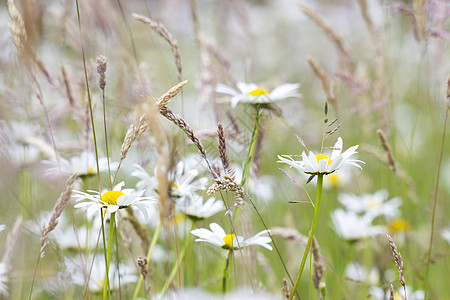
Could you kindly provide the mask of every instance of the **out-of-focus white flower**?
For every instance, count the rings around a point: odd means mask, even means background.
[[[386,232],[386,228],[383,226],[370,224],[373,220],[371,216],[365,215],[360,216],[354,212],[348,212],[342,209],[337,209],[331,214],[332,221],[334,228],[338,235],[347,240],[356,240],[367,237],[379,234]]]
[[[397,218],[400,214],[399,207],[401,206],[402,202],[400,197],[396,197],[392,199],[388,200],[388,190],[380,190],[372,194],[364,194],[359,196],[352,194],[340,194],[338,197],[339,202],[345,206],[347,210],[352,211],[358,213],[363,213],[375,218],[379,216],[384,216],[390,219]]]
[[[115,186],[112,191],[106,191],[101,194],[101,197],[98,191],[87,190],[93,194],[75,190],[71,192],[74,199],[79,202],[73,207],[78,208],[85,207],[88,211],[88,216],[91,216],[97,212],[99,212],[101,207],[106,208],[106,213],[111,213],[116,212],[120,209],[132,206],[137,208],[141,211],[145,218],[148,218],[147,207],[154,205],[155,197],[142,197],[143,191],[136,191],[133,189],[121,189],[126,183],[121,182]]]
[[[273,177],[269,175],[264,175],[254,174],[251,169],[248,179],[247,184],[247,188],[246,190],[253,194],[258,201],[261,200],[265,202],[268,202],[273,199],[274,191],[275,181]],[[233,165],[232,167],[235,171],[235,177],[234,182],[240,183],[242,179],[242,174],[243,170],[241,166]]]
[[[73,260],[66,257],[66,262],[67,272],[71,273],[73,282],[75,285],[84,286],[85,284],[86,270],[92,270],[89,279],[89,290],[94,293],[102,291],[105,277],[105,263],[102,255],[97,255],[94,262],[92,269],[90,269],[90,265],[92,262],[92,257],[85,262],[84,267],[78,259]],[[116,264],[111,264],[109,268],[109,284],[111,290],[116,290],[128,283],[136,283],[138,279],[138,275],[135,275],[136,269],[134,266],[132,267],[125,264],[120,264],[118,270]],[[118,280],[120,275],[120,281]]]
[[[7,273],[8,275],[8,267],[6,263],[2,262],[0,262],[0,296],[4,296],[7,297],[8,295],[8,290],[7,286],[8,278]]]
[[[425,298],[425,294],[423,290],[418,290],[414,291],[411,287],[407,285],[406,288],[407,299],[410,300],[424,300]],[[382,289],[377,287],[372,287],[371,292],[371,293],[374,297],[374,299],[381,300],[389,299],[390,297],[390,291],[386,291],[386,293],[384,293]],[[394,292],[394,300],[404,300],[405,298],[405,293],[403,287],[401,287],[398,289],[399,290]]]
[[[350,279],[357,282],[362,282],[371,285],[376,285],[379,283],[380,277],[379,271],[374,267],[369,271],[363,266],[356,262],[355,263],[351,263],[346,267],[345,271],[345,275]]]
[[[2,224],[0,224],[0,232],[4,230],[6,227],[6,225]]]
[[[236,250],[247,246],[254,245],[259,245],[269,250],[272,250],[272,246],[267,243],[271,243],[271,238],[266,236],[261,236],[269,231],[268,230],[264,230],[258,233],[254,236],[246,240],[241,236],[237,236],[233,234],[227,234],[221,226],[216,223],[211,223],[210,226],[211,230],[205,229],[206,228],[195,229],[190,232],[199,238],[194,241],[199,242],[206,242],[223,248],[224,249],[232,249]]]
[[[446,227],[447,228],[442,229],[441,234],[442,238],[448,242],[446,243],[449,243],[450,245],[450,225]]]
[[[232,108],[236,107],[239,102],[242,102],[252,104],[265,104],[270,103],[292,97],[297,98],[301,97],[301,95],[298,91],[300,84],[294,83],[296,84],[290,83],[283,84],[277,87],[270,92],[265,89],[260,87],[254,83],[250,83],[238,82],[237,85],[238,91],[228,85],[220,84],[216,87],[216,92],[227,95],[232,96],[231,101],[231,106]]]
[[[358,145],[351,147],[342,153],[343,145],[343,141],[340,136],[332,149],[331,158],[324,154],[314,154],[311,150],[308,155],[303,150],[301,162],[294,159],[291,155],[278,155],[279,163],[285,163],[307,174],[314,175],[320,175],[318,174],[327,175],[333,173],[343,165],[347,164],[355,166],[361,169],[358,163],[365,163],[362,161],[349,158],[357,153],[356,150]]]
[[[209,178],[203,177],[198,178],[199,171],[196,169],[186,169],[183,161],[178,163],[174,172],[169,173],[169,179],[172,183],[172,188],[171,193],[173,197],[177,199],[177,203],[186,202],[185,206],[189,206],[192,201],[198,196],[197,191],[200,190],[205,190],[208,179]],[[141,190],[146,189],[146,196],[154,195],[153,194],[157,187],[157,178],[148,174],[145,169],[138,165],[135,165],[136,169],[131,175],[138,177],[140,180],[136,185],[137,189]]]
[[[46,169],[44,173],[48,176],[57,176],[61,174],[66,175],[70,175],[75,173],[79,176],[88,176],[97,174],[97,170],[96,157],[93,152],[83,151],[79,156],[75,156],[67,160],[63,158],[59,157],[59,166],[57,161],[54,157],[50,160],[43,161],[43,164]],[[108,157],[99,157],[99,172],[108,172]],[[114,172],[118,166],[118,162],[112,162],[110,161],[109,165],[112,173]]]
[[[226,294],[213,294],[202,289],[197,287],[193,288],[177,289],[169,290],[166,295],[156,294],[158,295],[152,295],[154,300],[188,299],[205,300],[235,300],[239,299],[252,300],[281,300],[285,299],[281,295],[277,294],[272,294],[266,291],[264,288],[256,289],[249,287],[238,287]]]
[[[179,204],[176,205],[176,207],[189,217],[196,219],[201,219],[208,218],[216,214],[221,211],[226,210],[222,200],[217,200],[213,197],[209,198],[206,202],[203,202],[203,197],[199,195],[192,200],[191,205],[187,206]],[[185,205],[185,202],[181,203]]]

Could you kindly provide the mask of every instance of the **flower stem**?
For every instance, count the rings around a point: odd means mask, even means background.
[[[160,294],[162,296],[164,296],[168,289],[170,284],[175,276],[180,266],[180,265],[184,258],[186,251],[186,250],[190,243],[191,238],[190,233],[194,228],[195,226],[195,220],[192,224],[191,229],[190,229],[187,237],[186,238],[182,248],[180,251],[176,264],[173,267],[170,274],[168,279],[165,282]]]
[[[109,282],[109,270],[111,258],[111,254],[113,245],[114,234],[115,224],[115,212],[111,214],[110,219],[109,232],[108,245],[106,261],[106,269],[104,282],[103,293],[103,298],[104,300],[110,298],[109,291],[110,293]]]
[[[320,205],[322,196],[323,178],[324,174],[319,174],[317,177],[317,202],[316,200],[314,215],[308,240],[304,253],[295,283],[292,290],[290,295],[289,300],[292,300],[295,294],[295,292],[298,286],[303,271],[308,254],[310,250],[315,230],[317,222]]]
[[[161,229],[161,221],[160,221],[153,236],[150,246],[148,250],[146,258],[148,266],[150,263],[150,262],[153,250],[156,245]],[[145,277],[141,274],[139,278],[139,280],[136,286],[133,296],[132,300],[136,300],[139,294],[144,278]]]
[[[224,270],[223,279],[222,290],[222,294],[224,295],[228,292],[229,288],[228,281],[231,277],[230,267],[233,255],[233,251],[231,248],[228,253]]]
[[[255,123],[249,148],[246,162],[244,166],[241,183],[240,185],[244,188],[246,187],[247,182],[249,175],[252,163],[255,155],[257,142],[259,134],[259,130],[261,121],[261,115],[262,111],[258,105],[256,109]]]

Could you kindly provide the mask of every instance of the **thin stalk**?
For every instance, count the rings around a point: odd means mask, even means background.
[[[97,143],[93,113],[91,97],[87,72],[85,53],[84,49],[84,45],[81,33],[81,20],[79,6],[79,2],[80,1],[76,0],[77,16],[78,20],[78,24],[80,36],[81,47],[82,53],[82,57],[84,72],[85,81],[88,99],[90,116],[93,135],[94,146],[96,158],[97,174],[98,188],[99,192],[101,192],[101,188],[99,168],[99,160]]]
[[[109,292],[110,294],[109,279],[109,270],[111,258],[111,254],[112,250],[114,237],[115,221],[115,212],[111,213],[110,220],[109,232],[108,245],[106,263],[106,270],[104,282],[103,297],[104,300],[109,299],[110,297]]]
[[[102,89],[102,93],[103,119],[104,130],[105,140],[105,144],[107,160],[108,170],[110,187],[112,191],[113,188],[113,184],[111,175],[110,160],[109,151],[108,136],[107,131],[106,112],[106,100],[105,91],[106,90]]]
[[[439,159],[437,171],[437,177],[435,187],[433,205],[431,224],[431,231],[429,245],[428,249],[427,262],[425,277],[424,283],[425,297],[424,299],[427,299],[428,290],[427,288],[429,271],[429,267],[431,263],[431,256],[432,246],[434,235],[434,229],[435,217],[437,205],[439,185],[441,171],[441,167],[443,156],[445,141],[447,123],[450,107],[450,77],[447,84],[447,100],[448,100],[446,108],[446,114],[444,122],[444,125],[441,142],[441,146]],[[406,296],[406,290],[405,293]]]
[[[173,267],[170,274],[168,279],[166,280],[164,285],[160,293],[161,296],[164,296],[168,289],[170,284],[173,280],[180,266],[180,265],[184,258],[187,249],[189,245],[191,240],[190,236],[190,232],[194,229],[195,225],[195,220],[192,224],[191,228],[189,231],[187,238],[186,238],[182,248],[181,249],[177,260],[175,265]]]
[[[301,263],[297,277],[293,288],[289,297],[289,300],[292,300],[296,291],[297,288],[300,281],[301,276],[304,269],[306,260],[311,247],[312,242],[317,222],[320,205],[322,196],[323,178],[324,174],[320,174],[318,175],[317,176],[317,199],[315,207],[314,215],[313,220],[311,227],[307,244]]]
[[[160,221],[153,236],[152,241],[150,246],[146,257],[147,262],[148,266],[150,263],[153,250],[156,245],[161,229],[162,223],[161,225],[161,221]],[[138,282],[133,295],[133,300],[136,300],[139,294],[141,286],[142,286],[144,278],[145,277],[141,274]]]
[[[246,186],[250,171],[254,158],[256,150],[257,140],[258,140],[261,118],[262,111],[259,106],[256,106],[256,111],[255,122],[251,140],[249,148],[246,162],[244,166],[241,183],[240,184],[244,189]]]
[[[222,294],[224,295],[228,292],[229,288],[228,279],[232,278],[231,277],[230,267],[232,260],[233,255],[233,251],[234,250],[230,249],[227,257],[225,266],[224,270],[222,286]]]

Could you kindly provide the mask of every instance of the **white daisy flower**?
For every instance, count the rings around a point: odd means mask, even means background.
[[[84,267],[80,259],[71,259],[66,257],[65,261],[67,268],[66,272],[70,273],[74,285],[84,286],[86,277],[85,270],[92,270],[91,271],[88,284],[90,292],[97,293],[103,291],[103,287],[105,276],[105,263],[102,255],[96,255],[93,267],[90,269],[90,265],[92,261],[92,256],[84,262]],[[109,285],[111,290],[117,290],[122,286],[129,283],[137,283],[138,277],[135,273],[137,268],[124,264],[120,264],[118,269],[116,264],[111,264],[109,268]]]
[[[97,212],[103,207],[109,213],[117,212],[119,209],[126,208],[132,205],[133,207],[137,208],[141,211],[145,218],[148,218],[147,210],[149,206],[153,206],[155,198],[153,197],[142,197],[143,191],[136,191],[133,189],[122,189],[125,183],[121,182],[115,186],[112,191],[104,191],[101,195],[96,191],[88,190],[91,194],[85,192],[74,190],[71,192],[73,193],[72,197],[76,199],[79,203],[74,206],[75,208],[86,207],[88,211],[88,216],[91,216]],[[89,201],[82,201],[87,200]]]
[[[339,236],[345,239],[350,241],[359,239],[384,233],[386,232],[386,227],[379,225],[372,225],[372,217],[367,215],[360,216],[354,212],[350,211],[348,212],[342,209],[338,209],[333,212],[331,216],[333,225],[335,230]]]
[[[241,236],[237,236],[233,234],[227,234],[221,226],[216,223],[211,223],[210,225],[211,231],[203,228],[191,230],[191,233],[199,238],[194,241],[199,242],[206,242],[223,248],[224,249],[231,249],[235,250],[240,249],[247,246],[254,245],[259,245],[269,250],[272,250],[272,246],[267,243],[271,243],[271,238],[266,236],[261,236],[269,231],[268,230],[264,230],[258,233],[254,236],[246,240]]]
[[[79,176],[86,176],[95,175],[97,171],[96,157],[94,152],[83,151],[79,156],[75,156],[67,160],[63,158],[59,158],[60,168],[57,161],[55,158],[49,160],[43,161],[43,164],[46,168],[45,174],[48,176],[57,176],[61,174],[66,175],[70,175],[75,173]],[[99,157],[99,172],[108,172],[108,157]],[[118,166],[118,162],[112,162],[110,161],[109,165],[112,173]]]
[[[4,230],[6,227],[6,225],[2,224],[0,224],[0,232]]]
[[[265,104],[270,103],[292,97],[297,98],[301,97],[301,95],[298,91],[300,84],[296,84],[290,83],[283,84],[277,87],[270,92],[254,83],[250,83],[238,82],[237,85],[238,91],[228,85],[220,84],[216,87],[216,92],[227,95],[232,96],[231,101],[231,106],[232,108],[236,107],[239,102],[254,104]]]
[[[351,263],[346,267],[345,272],[345,276],[352,280],[356,282],[360,282],[365,283],[371,285],[375,285],[379,284],[380,276],[379,271],[374,267],[369,271],[363,266],[359,263],[355,262]]]
[[[199,171],[196,169],[186,169],[184,162],[180,161],[177,165],[175,171],[169,174],[169,179],[172,183],[172,189],[171,194],[176,198],[178,203],[185,201],[190,204],[199,195],[195,192],[199,190],[205,190],[208,179],[209,178],[203,177],[198,178]],[[141,180],[136,185],[137,189],[142,190],[146,189],[146,196],[154,195],[153,194],[157,187],[157,181],[156,176],[152,176],[147,173],[144,168],[138,165],[135,165],[136,170],[131,174],[137,177]]]
[[[447,227],[447,228],[442,229],[441,234],[442,238],[448,242],[446,243],[449,243],[450,245],[450,225],[448,226]]]
[[[402,203],[401,197],[396,197],[392,199],[388,200],[388,190],[380,190],[372,194],[364,194],[359,196],[352,194],[340,194],[338,197],[339,202],[345,206],[347,210],[352,211],[358,213],[362,213],[367,214],[373,218],[380,216],[384,216],[390,219],[398,218],[400,214],[399,208]]]
[[[343,146],[343,142],[340,136],[332,148],[331,157],[321,153],[319,154],[314,154],[311,150],[308,156],[304,151],[302,154],[302,160],[300,161],[295,160],[289,155],[278,155],[279,163],[285,163],[307,174],[314,175],[320,175],[318,174],[327,175],[333,173],[343,165],[347,164],[355,166],[361,169],[361,168],[357,163],[365,163],[362,161],[349,158],[357,153],[356,150],[358,145],[351,147],[342,153]]]
[[[212,216],[221,211],[226,210],[222,200],[217,200],[213,197],[209,198],[206,202],[203,202],[203,197],[199,195],[192,200],[192,205],[186,206],[177,204],[177,208],[189,217],[196,219],[201,219],[208,218]]]

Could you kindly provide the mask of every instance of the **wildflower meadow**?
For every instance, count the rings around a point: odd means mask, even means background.
[[[442,0],[374,1],[249,0],[57,1],[4,0],[0,6],[0,299],[348,299],[399,300],[450,299],[450,134],[448,129],[450,105],[450,2]]]

